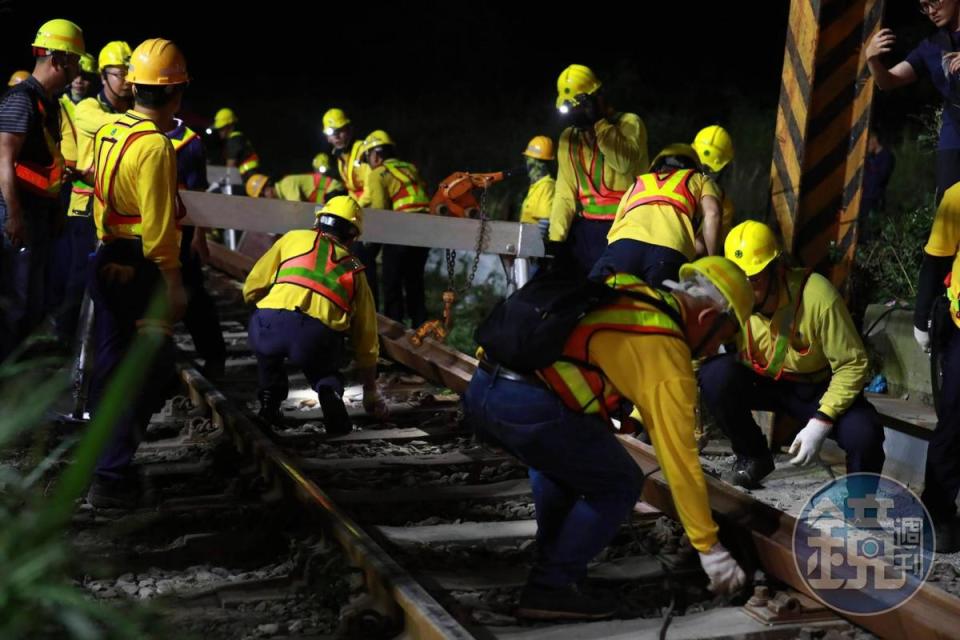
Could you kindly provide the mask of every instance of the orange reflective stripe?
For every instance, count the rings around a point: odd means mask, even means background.
[[[331,177],[318,173],[313,173],[313,190],[307,200],[316,204],[325,204],[326,197],[330,190],[333,180]]]
[[[605,420],[621,404],[619,393],[609,385],[603,372],[589,363],[589,342],[597,331],[619,331],[624,333],[666,335],[684,339],[683,330],[668,313],[645,302],[624,296],[612,303],[593,310],[584,317],[568,338],[560,360],[549,367],[538,371],[540,376],[571,410],[582,413],[599,413]],[[625,274],[617,274],[606,281],[620,291],[642,293],[663,302],[679,313],[679,306],[673,296],[662,294],[636,278]]]
[[[241,174],[245,174],[254,170],[259,167],[259,158],[256,153],[252,153],[242,160],[238,167],[238,169]]]
[[[64,161],[57,142],[50,133],[45,125],[46,115],[46,109],[42,101],[38,97],[36,104],[40,116],[39,123],[48,152],[51,157],[51,163],[45,166],[29,161],[20,161],[14,163],[16,178],[20,187],[33,194],[47,198],[56,198],[60,191],[64,175]]]
[[[690,190],[689,183],[695,172],[689,169],[684,169],[669,172],[651,173],[638,176],[627,197],[625,204],[625,214],[634,209],[649,204],[665,204],[673,207],[679,214],[685,215],[693,222],[697,209],[697,199]]]
[[[591,165],[587,168],[584,153],[584,146],[580,140],[579,134],[575,134],[577,139],[572,139],[568,145],[569,161],[574,168],[577,181],[578,197],[581,207],[581,214],[584,218],[596,220],[613,220],[615,216],[619,203],[625,192],[613,190],[606,186],[603,176],[605,164],[603,155],[599,149],[598,142],[593,141]]]

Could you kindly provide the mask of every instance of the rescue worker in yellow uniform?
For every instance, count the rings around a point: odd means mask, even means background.
[[[212,130],[216,132],[223,144],[223,155],[225,166],[229,168],[236,168],[240,175],[241,181],[245,182],[260,166],[260,159],[248,137],[237,129],[239,121],[234,111],[229,108],[220,108],[215,115]]]
[[[170,335],[173,323],[183,317],[187,302],[181,276],[179,256],[180,233],[178,222],[183,210],[177,194],[177,158],[171,141],[163,132],[173,130],[183,94],[189,80],[184,56],[172,41],[157,38],[144,41],[131,54],[127,80],[133,87],[134,107],[112,123],[103,126],[95,135],[95,166],[94,217],[101,243],[92,266],[90,290],[95,307],[96,327],[96,356],[90,390],[91,414],[96,416],[107,384],[138,334],[163,335],[162,349],[152,359],[148,374],[126,413],[115,423],[113,433],[98,461],[87,500],[96,507],[131,508],[138,503],[139,489],[131,462],[151,415],[160,408],[174,376],[174,349]],[[155,299],[166,303],[155,316]]]
[[[103,88],[98,95],[82,99],[74,108],[76,139],[76,168],[73,177],[64,233],[65,239],[62,244],[69,244],[62,253],[62,268],[65,285],[62,305],[56,316],[57,334],[68,345],[75,336],[84,292],[89,278],[89,263],[96,246],[96,229],[92,218],[93,204],[94,136],[101,127],[116,120],[132,106],[132,87],[126,78],[131,49],[125,41],[111,41],[99,51],[97,63]]]
[[[370,168],[362,156],[363,139],[357,136],[352,121],[342,109],[334,107],[327,110],[322,117],[323,130],[335,158],[339,180],[343,183],[350,195],[359,201],[363,194],[366,175]],[[380,309],[380,281],[377,260],[381,250],[381,244],[358,241],[353,244],[351,251],[361,260],[366,268],[366,275],[373,294],[376,307]]]
[[[725,255],[739,266],[750,279],[754,294],[755,310],[738,345],[740,353],[730,353],[705,362],[698,371],[703,399],[729,440],[736,456],[730,481],[746,488],[755,488],[775,468],[768,442],[751,415],[752,410],[773,411],[787,415],[804,425],[790,445],[791,464],[805,466],[816,462],[824,439],[829,436],[846,452],[847,473],[866,472],[880,474],[884,463],[883,430],[873,406],[862,396],[870,371],[866,350],[843,299],[828,279],[819,274],[786,265],[772,230],[761,222],[747,221],[731,229],[725,244]]]
[[[718,528],[712,517],[695,437],[697,385],[691,360],[715,353],[720,345],[740,331],[752,310],[753,298],[747,278],[733,263],[721,257],[708,257],[684,266],[674,292],[655,290],[629,274],[611,274],[605,283],[626,294],[588,312],[566,340],[562,359],[533,376],[510,371],[483,356],[464,396],[465,419],[481,439],[500,445],[528,465],[538,524],[536,560],[520,599],[517,615],[543,619],[603,618],[615,614],[618,601],[580,590],[590,562],[612,539],[634,508],[643,482],[642,472],[613,435],[609,419],[628,401],[637,407],[652,439],[659,464],[671,488],[675,507],[692,546],[697,550],[713,591],[735,593],[746,581],[742,570],[717,539]],[[629,297],[630,292],[654,298],[657,304]]]
[[[720,125],[710,125],[700,130],[696,135],[692,145],[698,155],[702,169],[714,182],[720,191],[721,211],[721,220],[717,247],[723,246],[726,237],[734,225],[735,215],[735,208],[732,200],[723,185],[723,176],[728,174],[724,171],[734,158],[734,147],[731,135]],[[703,242],[702,228],[698,236],[698,244]]]
[[[717,241],[721,217],[720,206],[720,192],[714,181],[702,172],[696,151],[688,144],[672,144],[659,153],[651,165],[649,172],[638,176],[621,201],[608,235],[609,244],[595,265],[590,277],[601,281],[609,271],[630,273],[657,287],[667,280],[675,281],[681,265],[697,256],[696,231],[702,224],[706,254],[715,255],[721,250]]]
[[[550,217],[556,185],[556,181],[552,175],[550,163],[555,160],[554,143],[548,136],[538,135],[531,139],[523,153],[530,185],[521,206],[520,222],[540,225],[545,241],[548,237]]]
[[[575,64],[565,69],[558,78],[557,109],[571,124],[561,134],[558,147],[558,172],[550,223],[549,240],[553,243],[566,243],[565,247],[551,248],[561,262],[572,261],[579,272],[587,275],[607,246],[607,235],[624,193],[649,165],[646,127],[637,114],[617,112],[607,103],[598,78],[589,67]]]
[[[274,182],[267,175],[256,173],[248,178],[245,185],[246,194],[250,197],[261,197],[291,201],[308,202],[322,205],[329,199],[338,195],[346,195],[346,191],[343,185],[335,179],[320,173],[288,175]]]
[[[367,136],[361,149],[362,158],[369,166],[363,194],[359,202],[362,207],[408,213],[428,213],[430,196],[417,168],[414,164],[395,158],[395,143],[384,130],[376,130]],[[429,252],[429,248],[394,245],[383,245],[383,270],[384,310],[385,316],[402,323],[408,316],[414,328],[420,327],[426,319],[424,271]]]
[[[75,223],[65,222],[59,232],[48,269],[47,292],[50,298],[47,303],[48,308],[53,314],[56,331],[61,344],[70,345],[75,336],[79,306],[86,284],[86,270],[82,266],[78,269],[75,263],[75,251],[87,250],[83,257],[88,258],[92,249],[89,240],[92,235],[93,222],[90,222],[78,237]],[[66,172],[64,186],[60,191],[61,209],[67,216],[72,196],[72,188],[66,188],[66,184],[81,180],[83,176],[77,172],[78,153],[75,105],[93,94],[97,77],[97,63],[91,54],[85,53],[80,59],[80,72],[59,99],[61,134],[60,150],[64,158]],[[82,240],[81,247],[77,246],[77,240]]]
[[[362,210],[351,196],[337,196],[318,209],[314,230],[294,230],[283,235],[257,262],[248,276],[243,289],[244,301],[258,305],[249,323],[249,341],[258,361],[260,417],[274,424],[282,420],[281,404],[288,394],[288,381],[285,369],[285,361],[302,369],[322,408],[326,432],[330,435],[342,435],[351,431],[352,426],[343,403],[344,379],[340,371],[345,361],[345,340],[349,335],[363,388],[363,404],[365,409],[381,418],[387,417],[387,409],[376,383],[376,366],[379,350],[376,314],[362,264],[349,252],[349,246],[362,232]]]
[[[62,213],[59,197],[64,173],[64,162],[59,147],[60,136],[59,109],[56,97],[79,72],[79,60],[85,51],[82,30],[73,22],[55,18],[41,25],[32,44],[35,65],[31,74],[0,96],[0,260],[0,360],[5,359],[41,322],[47,309],[45,283],[51,245],[51,230]]]
[[[933,521],[936,533],[936,552],[949,553],[960,551],[960,521],[957,517],[956,499],[960,488],[960,365],[960,249],[960,184],[955,184],[946,190],[938,207],[924,253],[918,285],[914,316],[914,335],[921,349],[929,352],[935,337],[937,353],[942,363],[942,389],[937,406],[938,422],[927,449],[926,472],[922,499]],[[934,304],[935,299],[945,304],[939,306]],[[934,326],[930,331],[931,319]]]

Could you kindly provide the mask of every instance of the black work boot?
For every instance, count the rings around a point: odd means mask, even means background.
[[[936,553],[954,553],[960,550],[960,521],[955,517],[952,519],[934,524],[935,542],[935,549]]]
[[[612,617],[618,610],[617,602],[607,594],[586,593],[574,584],[558,588],[554,588],[528,583],[522,593],[516,611],[518,617],[543,620],[555,620],[602,619]]]
[[[733,484],[749,489],[755,489],[761,487],[761,481],[775,469],[775,465],[772,455],[768,453],[765,457],[755,458],[738,455],[737,456],[732,469],[729,475],[729,481]]]
[[[140,497],[140,488],[138,480],[135,476],[121,479],[105,479],[95,475],[88,492],[87,500],[93,507],[104,509],[133,509],[138,506]]]
[[[269,424],[282,424],[283,420],[283,414],[281,410],[281,403],[283,399],[276,393],[272,390],[267,389],[258,391],[258,397],[260,404],[260,408],[257,416]]]
[[[322,409],[326,433],[331,436],[340,436],[348,434],[352,431],[352,424],[348,415],[344,404],[340,396],[331,387],[321,387],[318,391],[318,399]]]

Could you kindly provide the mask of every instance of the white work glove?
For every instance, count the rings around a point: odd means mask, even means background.
[[[792,465],[807,466],[815,462],[818,458],[819,451],[825,438],[832,428],[832,424],[815,417],[810,419],[805,427],[798,433],[789,450],[789,454],[797,454],[789,461]]]
[[[920,329],[915,326],[913,330],[915,340],[923,351],[926,353],[930,353],[931,349],[931,344],[929,332]]]
[[[708,589],[717,595],[727,595],[735,593],[743,587],[746,581],[745,573],[726,549],[718,542],[706,552],[699,552],[701,565],[704,571],[710,579]]]
[[[378,387],[364,388],[363,401],[363,406],[366,412],[373,415],[380,420],[386,419],[389,415],[389,410],[387,404]]]

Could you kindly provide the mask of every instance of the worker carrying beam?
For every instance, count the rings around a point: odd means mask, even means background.
[[[152,414],[162,406],[164,395],[175,379],[172,325],[183,317],[187,302],[181,276],[179,256],[180,233],[177,222],[183,214],[177,193],[177,158],[172,143],[163,132],[173,130],[184,91],[189,81],[185,58],[175,44],[167,39],[147,39],[132,52],[126,80],[133,86],[134,107],[112,123],[103,126],[95,136],[94,218],[102,245],[93,260],[90,292],[96,315],[96,356],[90,390],[91,415],[97,414],[107,384],[138,334],[162,333],[167,337],[151,363],[149,373],[129,408],[115,424],[113,433],[98,461],[87,500],[96,507],[133,508],[139,500],[139,487],[132,469],[132,459]],[[167,303],[160,315],[148,315],[156,293]]]
[[[342,109],[335,107],[327,110],[322,117],[323,130],[328,142],[331,146],[337,168],[337,174],[351,196],[360,201],[363,193],[366,176],[370,168],[364,159],[362,153],[363,139],[356,135],[356,131],[352,121]],[[380,309],[380,285],[377,259],[381,250],[381,244],[356,241],[350,250],[359,258],[366,268],[366,276],[374,297],[375,306]]]
[[[610,418],[627,401],[636,406],[649,433],[687,536],[699,555],[713,590],[730,594],[745,584],[744,571],[718,541],[695,439],[697,384],[691,360],[711,355],[745,325],[754,303],[747,277],[731,262],[721,257],[708,257],[684,266],[672,292],[655,290],[629,274],[610,274],[605,283],[620,292],[586,313],[565,340],[560,359],[532,375],[508,370],[485,352],[464,396],[465,419],[481,439],[503,447],[529,466],[537,520],[537,558],[519,602],[518,615],[543,619],[602,618],[615,614],[617,600],[580,590],[590,561],[611,541],[639,498],[643,474],[610,430]],[[498,327],[492,334],[515,332],[514,315],[506,314],[512,326]]]
[[[344,380],[340,370],[345,361],[345,340],[349,334],[363,387],[363,404],[365,409],[381,418],[387,417],[387,409],[376,383],[376,367],[379,345],[376,314],[363,266],[349,251],[349,246],[362,232],[362,210],[351,196],[337,196],[318,209],[314,230],[294,230],[283,235],[256,263],[246,279],[243,289],[244,301],[258,305],[250,320],[249,342],[257,358],[260,417],[274,424],[282,420],[281,404],[288,392],[285,360],[302,369],[322,408],[326,431],[330,435],[343,435],[351,431],[352,426],[343,402]]]
[[[734,147],[732,138],[727,130],[719,125],[710,125],[700,130],[696,135],[692,144],[698,155],[702,171],[713,180],[719,191],[719,199],[721,203],[721,221],[717,241],[717,247],[722,247],[726,237],[734,226],[735,212],[735,206],[728,192],[723,183],[724,176],[729,175],[728,168],[734,157]],[[703,236],[703,226],[698,231],[698,253],[702,254],[706,252]]]
[[[0,224],[4,233],[0,240],[0,360],[5,359],[42,321],[45,311],[45,275],[51,243],[50,227],[62,213],[59,199],[65,164],[59,148],[60,135],[59,108],[56,97],[79,72],[79,61],[85,50],[82,30],[73,22],[55,18],[41,25],[32,44],[35,65],[28,77],[8,89],[0,98]]]
[[[330,198],[340,195],[347,195],[344,187],[338,180],[320,173],[304,174],[292,174],[274,181],[264,174],[254,173],[246,180],[245,189],[247,196],[257,198],[259,197],[292,201],[309,202],[322,205]]]
[[[646,128],[640,117],[632,113],[617,112],[607,101],[600,81],[591,69],[574,63],[561,72],[557,82],[558,94],[556,104],[561,116],[571,123],[561,134],[558,147],[558,173],[550,223],[549,241],[567,243],[560,261],[572,261],[577,270],[586,275],[606,248],[607,235],[621,199],[626,191],[649,165]]]
[[[520,222],[542,225],[544,238],[548,238],[550,218],[556,186],[556,181],[552,174],[551,165],[555,158],[554,142],[547,136],[543,135],[537,135],[530,140],[523,154],[530,185],[521,206]]]
[[[234,111],[230,108],[225,107],[218,110],[215,114],[213,125],[208,131],[216,132],[223,144],[223,154],[225,165],[229,168],[236,168],[244,183],[260,166],[260,159],[248,137],[238,129],[239,120]]]
[[[929,353],[934,340],[942,361],[942,388],[937,407],[938,421],[927,448],[926,472],[922,499],[934,523],[936,534],[936,552],[949,553],[960,551],[960,523],[956,516],[956,500],[960,486],[960,363],[960,269],[960,183],[947,189],[938,207],[924,253],[918,285],[914,316],[914,335],[921,348]]]
[[[429,211],[430,196],[416,166],[411,163],[397,159],[394,141],[384,130],[376,130],[367,136],[361,149],[361,157],[370,167],[359,203],[362,207],[408,213],[425,213]],[[385,245],[383,249],[384,295],[384,313],[390,318],[402,323],[408,316],[414,328],[420,327],[426,320],[424,271],[429,251],[427,247],[413,247],[398,245]]]
[[[719,254],[718,234],[721,221],[720,191],[712,179],[702,171],[697,153],[689,144],[670,144],[657,155],[647,173],[638,176],[619,204],[608,237],[609,244],[595,264],[589,277],[601,280],[611,271],[630,273],[657,287],[667,280],[676,281],[681,265],[694,259],[698,253],[696,243],[697,231],[701,226],[707,255]]]
[[[790,445],[791,463],[806,466],[818,461],[819,451],[826,436],[833,438],[846,453],[847,473],[866,472],[880,474],[884,463],[883,430],[873,406],[862,396],[870,371],[866,350],[841,296],[827,278],[801,268],[788,267],[772,230],[762,222],[748,221],[734,227],[726,239],[725,254],[749,276],[755,300],[754,311],[738,344],[739,353],[730,353],[705,362],[699,372],[702,395],[710,411],[730,441],[736,457],[730,479],[735,484],[754,489],[774,468],[774,459],[762,431],[751,415],[751,410],[774,411],[790,417],[804,425]]]

